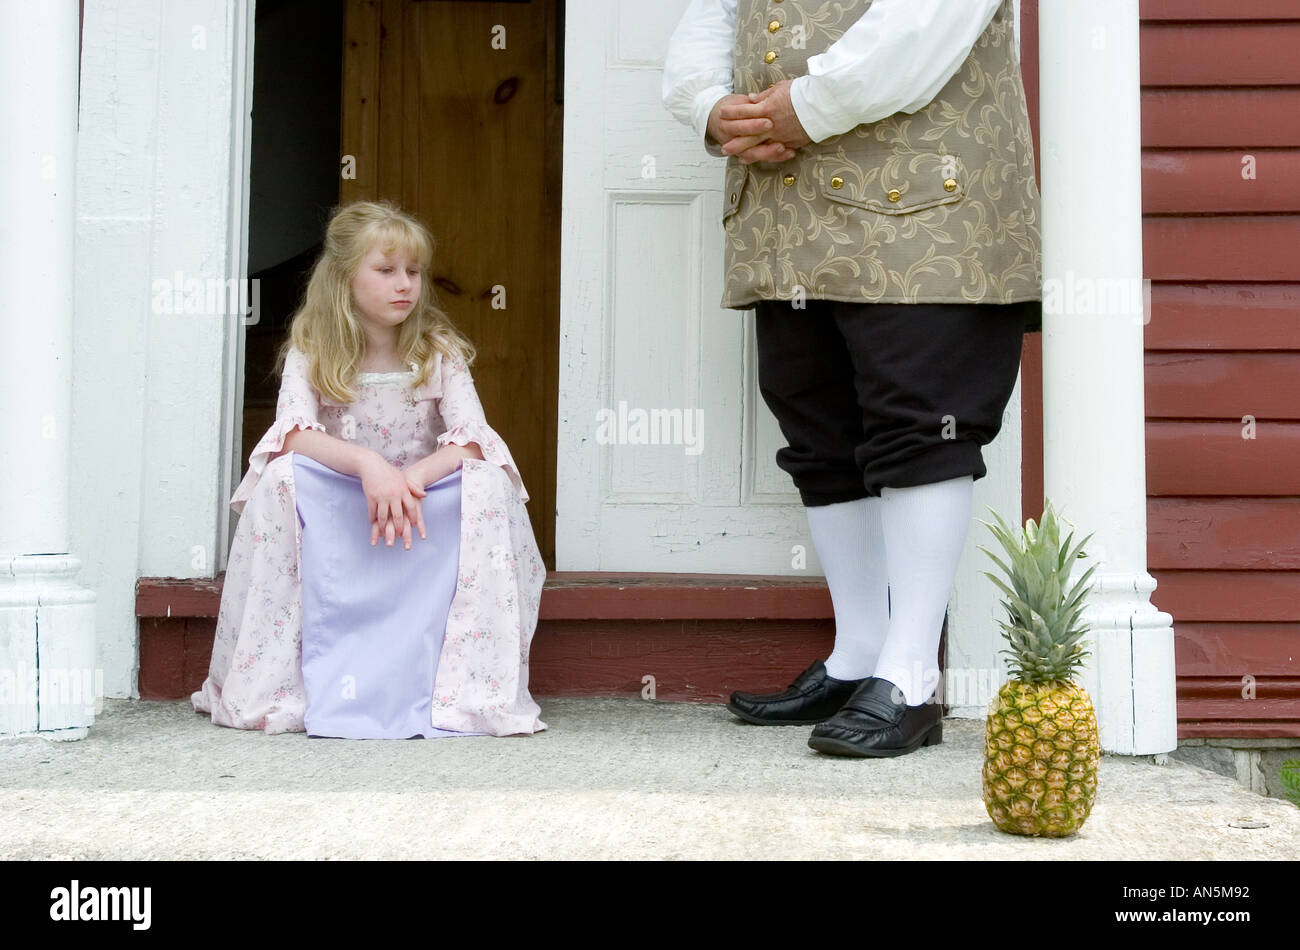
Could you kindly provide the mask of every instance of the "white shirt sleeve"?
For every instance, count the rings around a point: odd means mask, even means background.
[[[669,40],[663,71],[662,94],[664,106],[678,120],[692,127],[711,155],[722,156],[721,146],[707,138],[707,119],[719,99],[732,92],[737,0],[692,0]]]
[[[818,141],[900,112],[912,113],[926,106],[961,66],[1003,0],[874,0],[866,12],[825,51],[808,59],[808,74],[794,79],[790,91],[793,109],[812,140]]]

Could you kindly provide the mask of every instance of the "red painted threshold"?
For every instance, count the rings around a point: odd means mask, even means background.
[[[791,619],[810,620],[832,619],[833,609],[824,579],[778,576],[608,572],[550,572],[543,590],[539,620]],[[224,575],[211,579],[141,578],[137,586],[137,617],[217,617]]]

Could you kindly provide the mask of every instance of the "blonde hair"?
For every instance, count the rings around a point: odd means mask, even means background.
[[[423,385],[432,373],[438,354],[472,364],[477,352],[471,342],[455,328],[447,314],[438,307],[429,273],[435,246],[434,238],[423,224],[389,201],[358,201],[335,209],[327,226],[323,251],[314,265],[302,303],[292,317],[289,333],[278,353],[276,371],[280,373],[289,350],[295,346],[308,357],[308,382],[320,393],[347,404],[355,398],[354,386],[367,341],[353,309],[352,282],[364,258],[377,246],[385,253],[404,251],[417,260],[422,274],[421,291],[411,314],[398,326],[396,349],[403,362],[417,366],[413,388]]]

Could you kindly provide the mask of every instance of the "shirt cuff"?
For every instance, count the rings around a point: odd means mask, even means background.
[[[707,152],[716,157],[725,157],[720,144],[708,139],[707,127],[709,117],[714,107],[721,98],[731,94],[731,90],[722,84],[706,88],[695,95],[692,105],[691,114],[692,125],[697,135],[703,142]]]
[[[813,142],[818,142],[851,129],[860,123],[838,111],[827,111],[818,107],[809,96],[809,85],[817,77],[810,75],[804,75],[795,78],[791,83],[790,90],[791,105],[805,131]]]

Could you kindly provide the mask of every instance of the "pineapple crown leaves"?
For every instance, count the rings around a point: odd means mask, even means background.
[[[990,510],[998,524],[983,522],[1000,542],[1010,563],[1005,562],[984,547],[980,548],[1002,569],[1011,586],[990,572],[983,572],[1005,595],[1002,601],[1010,622],[998,622],[1010,647],[999,652],[1008,656],[1011,675],[1028,683],[1068,681],[1089,654],[1081,641],[1088,628],[1078,622],[1096,565],[1091,566],[1068,591],[1062,589],[1074,559],[1083,556],[1082,548],[1094,535],[1090,535],[1072,547],[1073,531],[1061,543],[1059,521],[1049,501],[1045,506],[1041,525],[1029,518],[1022,531],[1015,531],[996,511]]]

